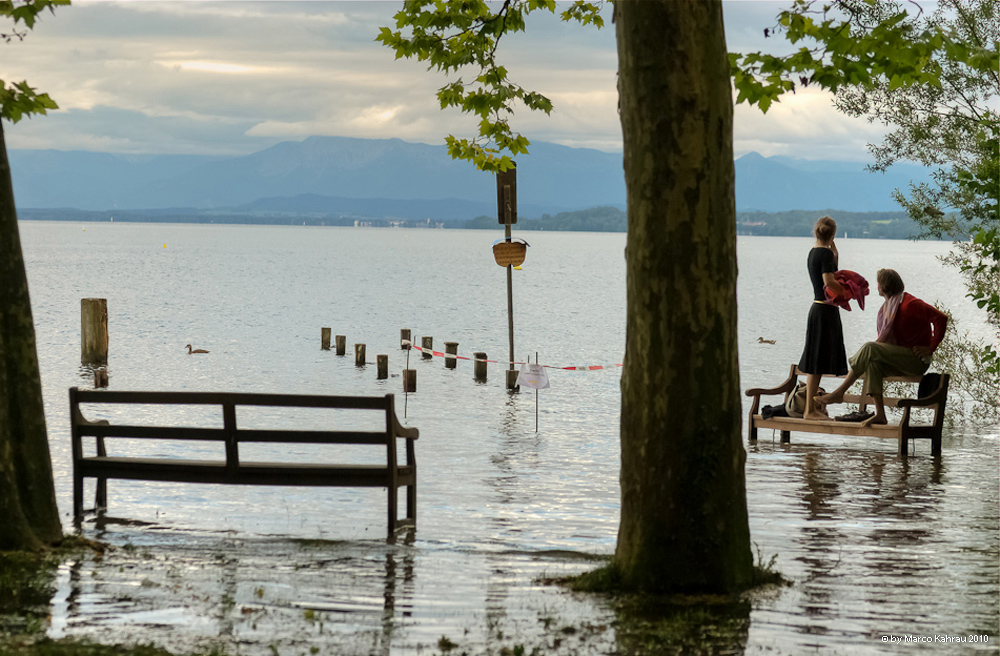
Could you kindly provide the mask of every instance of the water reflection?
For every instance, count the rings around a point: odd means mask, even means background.
[[[641,598],[620,603],[615,612],[618,653],[633,656],[661,656],[687,654],[740,655],[745,653],[749,636],[751,604],[748,600],[732,602],[702,600],[689,604],[680,604],[662,600]]]

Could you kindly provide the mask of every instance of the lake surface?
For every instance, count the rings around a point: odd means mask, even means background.
[[[402,544],[385,543],[385,494],[378,490],[233,487],[110,482],[109,516],[147,524],[85,522],[84,534],[148,553],[135,566],[161,597],[157,605],[137,593],[135,578],[114,580],[95,559],[61,569],[50,634],[101,637],[105,632],[182,648],[219,642],[243,654],[265,654],[284,626],[288,654],[318,644],[325,653],[432,654],[443,634],[479,653],[494,653],[513,636],[545,645],[546,653],[628,653],[627,630],[604,602],[537,583],[537,577],[583,572],[614,551],[619,518],[619,385],[625,338],[625,234],[531,233],[524,270],[514,272],[515,357],[557,367],[606,365],[595,371],[548,370],[552,387],[537,394],[531,392],[507,393],[500,365],[491,365],[487,383],[474,383],[471,363],[462,360],[454,370],[411,351],[408,365],[418,371],[418,392],[404,397],[399,373],[408,361],[398,342],[401,327],[433,337],[436,350],[453,340],[464,357],[483,350],[490,359],[507,360],[506,275],[492,259],[493,232],[295,227],[21,222],[59,502],[65,526],[71,526],[71,473],[66,388],[93,386],[92,372],[80,365],[80,298],[107,298],[110,329],[109,388],[397,395],[397,414],[420,429],[418,527]],[[790,446],[765,433],[747,452],[747,489],[752,539],[765,562],[771,557],[794,585],[754,598],[729,653],[938,653],[997,652],[1000,547],[997,426],[951,428],[944,437],[944,458],[934,459],[923,441],[907,461],[895,455],[895,444],[850,437],[795,435]],[[804,265],[810,239],[740,237],[739,286],[741,388],[778,385],[799,356],[811,294]],[[936,262],[946,243],[840,240],[841,265],[873,280],[878,267],[896,268],[916,297],[948,306],[968,329],[985,332],[957,274]],[[842,313],[848,354],[874,336],[877,295],[863,312]],[[988,644],[887,643],[888,636],[963,636],[990,635]],[[554,637],[546,613],[604,628],[588,636]],[[192,608],[169,596],[170,582],[195,577],[203,607]],[[319,349],[323,326],[347,337],[347,357]],[[376,381],[375,354],[388,353],[392,378]],[[369,366],[355,367],[353,343],[366,343]],[[211,353],[187,355],[188,343]]]

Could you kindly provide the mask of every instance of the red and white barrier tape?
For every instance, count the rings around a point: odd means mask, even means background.
[[[516,361],[512,362],[487,359],[481,359],[449,354],[431,349],[427,349],[411,344],[411,348],[425,354],[429,354],[436,357],[449,357],[459,360],[476,361],[507,365],[511,364],[518,365],[528,364],[525,362],[520,362]],[[621,364],[614,364],[612,365],[603,365],[571,366],[561,367],[549,365],[542,365],[543,367],[551,369],[575,371],[590,371],[614,368],[624,366]]]

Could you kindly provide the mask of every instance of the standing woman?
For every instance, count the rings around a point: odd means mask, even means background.
[[[841,321],[838,306],[826,302],[824,285],[837,295],[844,291],[834,277],[834,272],[838,270],[839,255],[834,241],[837,227],[835,222],[829,215],[819,218],[813,230],[817,241],[807,257],[807,266],[814,293],[814,300],[808,315],[805,344],[798,368],[807,375],[806,386],[806,401],[803,417],[807,419],[827,419],[827,415],[814,401],[823,374],[843,375],[848,373],[848,368]]]

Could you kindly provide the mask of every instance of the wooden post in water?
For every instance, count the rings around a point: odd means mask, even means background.
[[[109,381],[107,370],[104,368],[99,368],[94,371],[95,377],[94,388],[104,388],[108,387]]]
[[[321,350],[330,350],[331,340],[331,327],[321,327]]]
[[[476,352],[473,354],[474,360],[474,380],[478,382],[487,382],[487,354],[484,352]]]
[[[405,328],[400,330],[400,341],[402,349],[406,349],[411,342],[411,329]]]
[[[339,356],[344,356],[346,353],[346,336],[342,335],[337,335],[335,339],[336,345],[336,354]]]
[[[362,367],[366,365],[366,345],[357,343],[354,345],[355,355],[355,363],[357,367]]]
[[[511,226],[517,222],[516,175],[516,165],[512,163],[511,167],[506,171],[499,171],[496,176],[498,204],[498,217],[499,223],[505,225],[505,242],[511,242],[512,238]],[[507,375],[507,390],[515,390],[516,373],[513,363],[514,359],[514,335],[512,281],[512,265],[508,263],[506,267],[508,307],[509,353],[509,367]]]
[[[454,356],[456,356],[458,351],[458,342],[445,342],[445,366],[452,369],[456,368],[457,360]]]
[[[433,356],[431,352],[433,348],[433,337],[429,336],[422,336],[422,348],[423,350],[422,355],[423,359],[431,359]]]
[[[388,379],[388,354],[379,354],[377,357],[377,380]]]
[[[508,391],[518,391],[519,387],[517,384],[518,374],[520,373],[514,368],[506,370],[506,383]]]
[[[405,369],[403,372],[403,381],[404,393],[415,392],[417,391],[417,371],[414,369]]]
[[[81,300],[81,363],[85,365],[105,365],[108,361],[108,347],[109,343],[107,299],[90,298]]]

